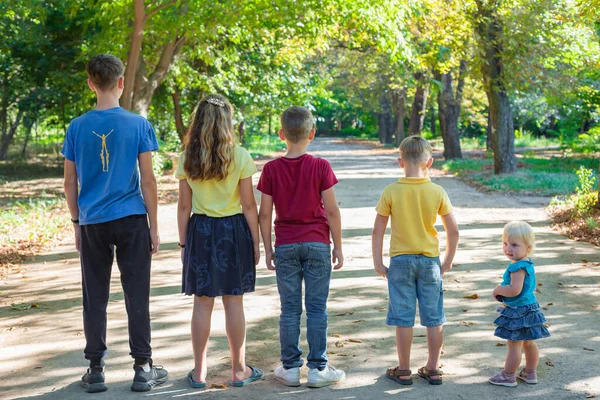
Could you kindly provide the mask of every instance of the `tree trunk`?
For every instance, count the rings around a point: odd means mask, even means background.
[[[25,127],[26,131],[25,138],[22,149],[21,154],[23,158],[25,158],[27,150],[27,146],[30,138],[33,125],[34,121],[33,118],[25,118]]]
[[[414,75],[417,82],[416,92],[414,97],[409,125],[409,135],[420,135],[423,128],[425,116],[427,108],[428,87],[425,74],[419,72]]]
[[[432,135],[432,137],[435,137],[436,135],[436,118],[435,109],[433,105],[434,104],[430,104],[429,110],[430,124],[430,131]]]
[[[180,90],[176,85],[172,96],[174,106],[175,122],[177,132],[181,143],[183,144],[185,141],[186,132],[187,130],[183,120],[180,102]]]
[[[440,123],[440,128],[444,146],[444,155],[445,159],[451,159],[462,158],[462,154],[458,128],[458,123],[460,116],[461,106],[464,84],[464,76],[466,72],[466,61],[460,61],[459,74],[456,92],[455,94],[452,87],[453,81],[451,71],[442,74],[438,71],[434,71],[435,79],[441,82],[442,88],[438,93],[438,116]]]
[[[240,145],[244,146],[245,136],[245,122],[243,119],[238,125],[237,129],[238,133],[239,141]]]
[[[10,124],[10,128],[8,128],[8,124],[3,121],[3,128],[7,130],[2,130],[2,135],[0,139],[0,161],[6,160],[8,156],[8,149],[12,141],[23,116],[23,110],[19,109],[16,117],[14,121]]]
[[[488,110],[487,120],[486,133],[486,151],[491,151],[493,150],[492,145],[492,131],[490,115],[489,108]]]
[[[378,120],[379,130],[378,135],[379,139],[382,144],[393,143],[393,127],[392,114],[390,102],[387,93],[383,93],[380,97],[380,109],[378,115]]]
[[[405,137],[405,128],[404,124],[405,114],[405,109],[406,87],[401,88],[403,89],[392,90],[392,101],[394,112],[394,133],[396,144],[398,147],[402,141]]]
[[[124,77],[124,87],[120,102],[122,107],[128,110],[132,109],[136,77],[136,73],[138,68],[138,63],[142,56],[142,48],[143,36],[146,20],[146,13],[144,0],[134,0],[134,18],[126,69]]]
[[[514,129],[512,111],[505,83],[505,75],[503,59],[503,27],[497,11],[497,3],[487,7],[480,0],[476,0],[480,21],[477,27],[481,40],[484,57],[482,65],[482,74],[486,93],[488,98],[492,139],[492,148],[494,152],[494,174],[513,173],[517,171],[514,149]]]

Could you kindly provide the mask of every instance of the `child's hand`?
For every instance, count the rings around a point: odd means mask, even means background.
[[[265,253],[265,260],[266,266],[268,270],[275,270],[274,258],[274,254],[272,250],[266,250]]]
[[[183,265],[184,263],[184,255],[185,249],[183,248],[181,248],[181,261]]]
[[[334,265],[333,270],[338,270],[342,268],[344,260],[344,257],[341,249],[333,247],[335,248],[332,251],[332,262]]]
[[[450,271],[452,267],[452,264],[453,263],[444,261],[441,266],[441,271],[443,277],[444,275],[444,274]]]
[[[497,285],[495,289],[493,291],[492,295],[495,301],[503,302],[503,296],[498,293],[498,289],[502,286],[501,285]]]
[[[74,228],[75,238],[76,249],[79,253],[81,250],[81,228],[79,224],[73,224]]]
[[[374,267],[376,273],[387,279],[388,272],[388,268],[385,265],[381,264],[377,265],[377,263]]]

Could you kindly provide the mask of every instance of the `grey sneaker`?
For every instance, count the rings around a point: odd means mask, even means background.
[[[517,378],[527,383],[528,384],[536,384],[538,383],[536,370],[528,370],[524,368],[518,373]]]
[[[517,385],[515,374],[509,374],[502,370],[502,371],[491,378],[489,379],[489,383],[493,384],[494,385],[510,387],[516,387]]]
[[[342,381],[345,377],[345,372],[337,369],[329,364],[322,370],[315,368],[309,369],[307,386],[313,388],[317,388],[327,386]]]
[[[168,372],[161,365],[153,365],[151,359],[149,363],[146,367],[144,367],[134,364],[133,368],[135,372],[135,374],[131,388],[132,391],[141,392],[150,391],[155,386],[166,382],[168,378]]]
[[[281,383],[287,386],[296,387],[300,386],[300,368],[296,367],[295,368],[285,369],[281,364],[274,369],[274,378]]]
[[[99,366],[89,367],[86,373],[82,376],[81,381],[81,385],[85,388],[88,393],[94,393],[106,391],[108,389],[105,381],[104,368]]]

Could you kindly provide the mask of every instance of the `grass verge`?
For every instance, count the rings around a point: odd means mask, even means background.
[[[286,143],[277,136],[261,135],[252,135],[250,136],[246,136],[244,140],[244,146],[252,156],[254,158],[266,155],[286,149]]]

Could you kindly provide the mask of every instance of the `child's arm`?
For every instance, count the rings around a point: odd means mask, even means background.
[[[160,240],[158,232],[158,221],[157,217],[158,209],[157,183],[154,174],[152,166],[152,155],[151,150],[138,155],[138,159],[141,178],[141,188],[144,201],[148,214],[150,226],[151,253],[153,254],[157,253],[160,244]]]
[[[451,212],[441,217],[444,228],[446,232],[446,247],[445,251],[444,260],[441,267],[442,271],[442,276],[452,268],[452,263],[457,249],[459,238],[459,231],[458,226],[452,212]]]
[[[78,183],[75,163],[65,158],[64,165],[64,191],[68,207],[72,220],[78,220],[79,216],[78,199]],[[75,242],[77,251],[81,251],[81,240],[80,236],[81,232],[79,224],[73,224],[75,235]]]
[[[342,249],[342,240],[341,217],[340,211],[336,200],[334,188],[332,187],[321,192],[321,195],[323,202],[329,227],[330,229],[334,247],[332,251],[332,263],[335,264],[333,268],[335,270],[341,269],[343,265],[344,259]]]
[[[525,270],[521,269],[520,270],[510,273],[511,281],[510,285],[503,286],[499,285],[493,291],[492,295],[495,300],[498,295],[506,297],[514,297],[520,294],[522,290],[524,282],[525,276]]]
[[[259,222],[263,243],[265,250],[265,259],[266,265],[269,270],[275,270],[273,248],[272,246],[271,231],[273,204],[272,196],[262,193],[261,196],[261,201],[259,213]]]
[[[382,255],[383,249],[383,240],[389,217],[377,214],[375,221],[373,230],[372,235],[372,253],[374,268],[376,273],[387,279],[388,269],[383,263],[383,259]]]
[[[260,241],[259,237],[258,214],[256,200],[255,200],[252,182],[252,177],[239,180],[239,184],[241,199],[242,210],[251,232],[254,250],[254,259],[255,265],[258,264],[260,257],[260,247],[259,249]]]
[[[192,206],[192,191],[186,179],[181,179],[179,182],[179,190],[178,203],[177,216],[179,240],[179,243],[184,246],[186,245],[188,227]],[[181,256],[182,264],[184,261],[184,250],[182,247],[181,252]]]

